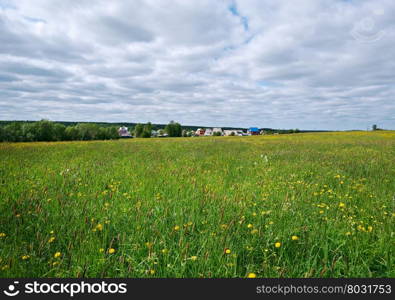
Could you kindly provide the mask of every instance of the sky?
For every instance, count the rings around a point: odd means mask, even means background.
[[[376,123],[380,128],[395,129],[395,0],[299,0],[295,1],[283,0],[131,0],[127,1],[89,0],[0,0],[0,120],[32,120],[49,119],[55,121],[149,122],[161,124],[174,120],[184,125],[314,129],[338,130],[367,129]]]

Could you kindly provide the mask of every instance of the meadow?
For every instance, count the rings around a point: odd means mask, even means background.
[[[394,230],[395,210],[395,131],[379,131],[375,132],[314,133],[272,136],[145,139],[80,142],[1,143],[0,151],[0,277],[246,277],[395,277],[395,239]]]

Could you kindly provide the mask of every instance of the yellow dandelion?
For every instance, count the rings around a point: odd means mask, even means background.
[[[61,256],[61,252],[57,252],[54,254],[54,258],[59,258]]]
[[[253,228],[253,225],[252,224],[248,224],[247,227],[248,228]]]
[[[97,226],[95,228],[100,231],[104,230],[103,229],[103,225],[99,223],[98,225],[97,223]]]
[[[248,273],[247,278],[256,278],[256,274],[254,273]]]
[[[111,254],[115,253],[116,250],[113,248],[109,248],[108,251],[109,254]]]
[[[0,237],[6,237],[6,234],[4,233],[0,233]]]
[[[176,225],[175,227],[174,225],[174,230],[177,231],[180,229],[180,226]]]
[[[161,252],[164,254],[168,253],[168,249],[164,248],[166,249],[162,249]]]
[[[104,248],[100,248],[99,251],[101,253],[105,252],[104,251]]]
[[[299,237],[295,235],[294,235],[290,238],[294,241],[295,241],[299,239]]]
[[[55,239],[55,237],[51,237],[48,241],[48,243],[52,243]]]
[[[351,232],[346,232],[345,235],[349,236],[350,234],[351,236]]]
[[[192,256],[190,258],[192,261],[196,261],[198,257],[196,256]]]
[[[373,228],[372,226],[368,226],[368,232],[372,232]]]
[[[51,264],[54,266],[55,266],[59,264],[60,263],[56,261]]]
[[[28,255],[24,255],[20,258],[22,258],[22,260],[26,260],[30,258],[30,256]]]
[[[231,249],[227,248],[225,248],[224,253],[227,254],[231,254]]]
[[[156,274],[155,273],[155,271],[156,270],[153,269],[149,270],[149,274],[152,275]]]
[[[276,248],[280,248],[281,247],[281,243],[280,242],[276,242],[275,245]]]
[[[255,234],[259,232],[258,231],[257,229],[253,229],[251,232],[251,234]]]
[[[342,202],[339,203],[339,208],[344,208],[345,206],[346,205]]]

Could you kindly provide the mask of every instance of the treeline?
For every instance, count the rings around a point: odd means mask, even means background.
[[[157,128],[158,127],[154,126],[149,122],[147,124],[143,124],[137,123],[132,132],[135,138],[149,138],[153,136],[163,136],[165,135],[169,137],[179,137],[183,136],[183,132],[181,124],[173,121],[170,122],[170,123],[166,125],[164,129],[160,129],[155,132]]]
[[[119,135],[116,127],[101,127],[96,124],[90,123],[79,123],[74,126],[67,126],[47,120],[41,120],[41,121],[30,123],[32,122],[21,123],[23,122],[13,122],[4,126],[0,126],[0,142],[6,141],[7,142],[20,142],[43,141],[60,141],[83,140],[97,140],[118,139]]]

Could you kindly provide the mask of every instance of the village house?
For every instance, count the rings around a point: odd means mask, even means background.
[[[204,136],[205,132],[205,130],[200,128],[196,130],[195,135],[198,136]]]
[[[213,134],[213,130],[211,128],[207,128],[205,131],[204,136],[212,136]]]
[[[237,130],[225,130],[223,131],[225,136],[230,136],[234,135],[232,136],[237,136],[239,135]]]
[[[248,130],[248,134],[251,135],[259,135],[260,133],[260,132],[259,128],[254,127],[250,127]]]
[[[127,127],[123,126],[118,129],[118,133],[121,138],[131,138],[132,136]]]
[[[213,134],[218,133],[216,134],[220,133],[222,136],[223,134],[222,128],[213,128],[212,133]]]

